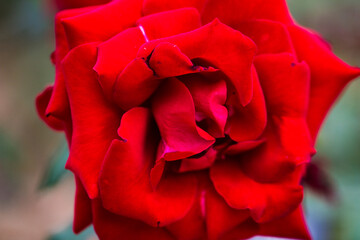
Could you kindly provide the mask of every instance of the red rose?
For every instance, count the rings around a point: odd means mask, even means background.
[[[284,0],[208,0],[118,0],[102,6],[76,9],[59,12],[56,18],[56,50],[54,55],[56,78],[54,86],[46,89],[37,99],[38,110],[42,119],[52,128],[65,131],[70,147],[70,155],[66,167],[74,173],[77,186],[75,208],[74,231],[79,232],[92,223],[100,239],[241,239],[259,235],[306,239],[310,238],[303,217],[301,206],[303,190],[299,182],[314,151],[313,147],[319,127],[331,105],[347,83],[360,74],[360,70],[349,66],[332,54],[327,44],[316,34],[294,24],[289,14]]]

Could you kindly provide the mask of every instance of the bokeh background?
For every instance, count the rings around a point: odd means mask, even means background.
[[[37,117],[34,105],[34,98],[45,86],[53,81],[54,70],[49,57],[54,48],[53,24],[54,10],[49,0],[0,0],[0,240],[36,239],[76,239],[96,239],[91,229],[78,236],[73,235],[69,227],[72,219],[74,188],[72,176],[63,170],[67,152],[64,136],[48,129]],[[351,83],[333,109],[322,129],[317,146],[318,153],[314,159],[314,172],[319,173],[316,167],[320,167],[320,185],[323,191],[322,195],[307,186],[304,207],[314,240],[360,240],[360,79]],[[328,41],[332,44],[334,52],[344,60],[352,65],[360,66],[360,0],[288,0],[290,10],[298,23],[316,30]]]

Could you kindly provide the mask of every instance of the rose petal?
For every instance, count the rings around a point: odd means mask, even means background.
[[[288,52],[289,53],[295,53],[294,50],[289,33],[286,26],[280,22],[262,19],[258,19],[254,20],[246,21],[240,23],[236,25],[236,29],[252,39],[255,43],[258,49],[257,54],[276,53]]]
[[[306,117],[309,99],[310,77],[309,69],[306,63],[297,63],[295,58],[292,54],[285,53],[279,54],[266,54],[256,57],[254,62],[264,93],[269,114],[273,115],[297,117]]]
[[[360,75],[360,69],[349,66],[333,54],[328,47],[318,36],[298,26],[288,26],[289,31],[299,60],[304,60],[309,66],[311,73],[310,101],[307,119],[312,137],[315,140],[321,124],[327,112],[340,93],[350,80],[354,79]]]
[[[113,141],[105,158],[99,182],[101,196],[104,207],[112,212],[128,217],[141,220],[152,226],[165,226],[182,218],[187,214],[193,204],[196,193],[196,179],[190,175],[180,175],[172,174],[168,176],[164,176],[155,190],[151,186],[149,177],[150,171],[154,163],[157,143],[156,127],[152,120],[150,111],[145,108],[133,108],[123,115],[120,127],[119,134],[123,141],[117,140]]]
[[[55,0],[55,2],[59,10],[67,9],[72,8],[80,8],[93,5],[96,5],[108,3],[111,0]]]
[[[258,224],[253,221],[254,220],[249,219],[248,220],[236,226],[236,227],[229,231],[224,234],[221,239],[223,240],[232,239],[252,239],[250,238],[258,234],[259,230]]]
[[[206,124],[207,128],[205,130],[211,135],[216,138],[224,137],[224,130],[228,114],[225,104],[227,94],[227,90],[225,81],[221,77],[220,72],[214,72],[209,74],[194,74],[186,76],[180,78],[189,90],[192,96],[195,106],[196,113],[202,115],[204,119],[202,119]]]
[[[252,217],[256,222],[265,222],[274,220],[287,214],[292,211],[301,203],[303,195],[303,189],[299,183],[300,179],[299,174],[294,173],[284,179],[280,182],[268,183],[263,183],[257,182],[244,174],[240,165],[235,161],[227,161],[217,162],[210,170],[210,177],[216,190],[225,200],[229,206],[238,209],[249,209]],[[259,168],[264,166],[258,165]],[[303,169],[299,168],[298,172]]]
[[[204,6],[206,2],[206,0],[144,0],[143,7],[143,15],[147,15],[159,12],[163,12],[176,9],[188,7],[192,7],[196,8],[200,13]]]
[[[215,141],[213,138],[201,129],[196,126],[195,119],[195,110],[193,101],[189,91],[183,83],[175,79],[167,79],[159,88],[152,100],[152,110],[161,134],[164,144],[164,150],[163,155],[166,160],[175,160],[185,158],[200,153],[212,145]]]
[[[209,0],[206,5],[202,12],[202,17],[203,23],[207,23],[211,21],[215,18],[219,18],[223,23],[232,27],[237,25],[239,22],[254,19],[267,19],[280,22],[287,24],[293,23],[287,7],[286,0],[265,0],[267,1],[259,0],[224,0],[220,1],[216,0]]]
[[[310,161],[310,157],[314,152],[311,139],[307,127],[305,119],[279,116],[274,116],[269,119],[269,122],[267,128],[262,136],[266,141],[256,148],[238,155],[239,163],[242,167],[243,171],[257,181],[264,182],[273,182],[283,178],[283,176],[291,173],[299,165]]]
[[[179,170],[179,172],[183,172],[200,170],[208,168],[212,166],[215,161],[217,157],[217,152],[214,148],[209,148],[203,156],[197,158],[193,157],[185,158],[181,160],[181,164]]]
[[[233,90],[229,90],[229,94],[227,104],[230,108],[229,113],[229,119],[227,123],[226,130],[232,140],[239,142],[253,140],[257,139],[263,132],[266,126],[267,120],[267,115],[264,97],[256,72],[254,68],[252,68],[252,75],[253,81],[254,91],[252,99],[249,104],[244,107],[238,102]]]
[[[260,224],[260,235],[267,236],[273,236],[285,238],[297,239],[310,240],[312,239],[309,233],[303,214],[302,207],[300,206],[288,215],[284,217],[277,220],[266,223]]]
[[[201,22],[199,12],[194,8],[181,8],[179,9],[172,10],[149,15],[141,18],[137,21],[137,25],[143,27],[143,28],[149,40],[167,37],[178,34],[188,32],[201,27]]]
[[[42,93],[39,94],[36,98],[36,106],[37,112],[40,117],[47,125],[55,130],[61,131],[64,130],[70,147],[71,144],[72,132],[72,123],[71,118],[66,120],[67,119],[60,119],[54,115],[48,114],[46,114],[46,109],[47,109],[49,105],[50,99],[53,93],[53,88],[54,87],[50,86],[46,88],[45,88]]]
[[[92,11],[76,16],[68,18],[62,20],[65,29],[66,35],[70,49],[82,44],[106,40],[120,32],[130,27],[132,27],[141,16],[142,0],[114,0],[108,4],[99,6]]]
[[[193,240],[206,239],[206,227],[202,210],[202,203],[203,193],[198,192],[196,199],[192,207],[186,216],[180,220],[165,227],[179,240]]]
[[[66,120],[70,119],[70,110],[69,104],[63,73],[61,67],[61,62],[66,55],[68,53],[69,49],[64,28],[62,24],[62,20],[66,18],[74,16],[88,12],[94,9],[93,7],[86,7],[88,8],[74,9],[58,12],[55,17],[55,30],[56,48],[53,54],[53,58],[55,66],[55,78],[54,89],[47,108],[46,110],[46,114],[49,114],[60,119]]]
[[[55,117],[50,115],[46,116],[46,109],[48,105],[53,92],[53,86],[49,86],[44,89],[42,93],[39,94],[36,98],[36,106],[38,114],[43,121],[50,127],[56,130],[60,131],[64,129],[64,122],[61,120]]]
[[[246,153],[240,158],[248,160],[242,162],[243,170],[249,175],[258,181],[273,181],[277,179],[295,168],[299,164],[309,161],[311,153],[313,153],[312,142],[305,119],[308,102],[308,91],[309,77],[307,65],[303,63],[298,64],[293,62],[294,57],[286,53],[282,54],[274,54],[264,55],[257,57],[255,62],[263,88],[269,113],[268,125],[266,130],[262,137],[266,139],[265,143],[255,150]]]
[[[74,212],[73,229],[74,233],[79,233],[82,231],[92,223],[92,208],[91,201],[88,196],[79,178],[75,176],[76,187],[75,202]]]
[[[123,71],[119,76],[114,86],[113,98],[120,108],[127,110],[133,107],[138,106],[148,99],[154,92],[162,81],[164,78],[204,71],[216,71],[212,68],[195,68],[189,58],[181,52],[179,48],[173,44],[162,42],[157,45],[148,55],[138,55]]]
[[[98,194],[98,178],[102,162],[106,152],[112,140],[117,138],[116,131],[120,122],[120,112],[106,100],[97,79],[96,73],[92,69],[96,59],[96,49],[97,43],[81,45],[74,49],[67,55],[62,64],[64,71],[65,81],[68,92],[70,102],[73,125],[73,133],[69,159],[67,163],[66,167],[72,171],[79,177],[85,188],[90,198],[95,198]]]
[[[250,212],[247,210],[240,210],[232,208],[227,204],[224,200],[215,190],[211,184],[207,189],[205,196],[206,210],[206,219],[207,229],[209,240],[224,239],[220,238],[226,233],[240,224],[245,222],[250,216]],[[244,230],[242,234],[246,233],[250,233],[248,237],[254,236],[253,228],[249,228]],[[240,239],[239,234],[235,239]]]
[[[152,41],[144,45],[144,48],[140,49],[139,54],[141,56],[148,56],[154,48],[157,45],[161,42],[169,42],[177,45],[182,52],[189,58],[192,60],[200,59],[209,63],[209,65],[221,70],[229,79],[229,83],[235,88],[235,93],[240,100],[242,105],[247,105],[252,98],[253,92],[253,82],[251,76],[251,67],[256,48],[253,42],[248,38],[237,31],[221,23],[217,20],[214,20],[213,22],[196,30],[186,33],[170,37]]]
[[[92,201],[92,209],[94,218],[93,223],[95,231],[98,236],[102,240],[112,240],[116,239],[137,240],[148,240],[150,236],[154,239],[161,240],[176,240],[164,228],[152,227],[140,221],[114,214],[108,211],[102,207],[100,199],[96,199]]]
[[[115,36],[104,42],[99,45],[98,50],[98,57],[94,69],[99,76],[99,81],[103,89],[104,93],[107,97],[111,98],[115,82],[118,76],[127,65],[135,58],[139,48],[145,41],[144,37],[141,31],[138,27],[134,27],[125,30]]]
[[[259,146],[267,140],[264,139],[258,139],[260,140],[256,140],[244,141],[240,142],[233,145],[231,145],[226,149],[224,153],[227,155],[237,155],[246,151],[252,150],[253,149]]]

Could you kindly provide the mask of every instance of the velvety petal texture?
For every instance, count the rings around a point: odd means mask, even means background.
[[[96,74],[92,68],[96,60],[96,44],[89,43],[78,47],[70,52],[63,61],[62,65],[64,70],[65,80],[70,101],[73,124],[73,132],[70,150],[70,155],[66,167],[74,172],[79,178],[83,184],[90,198],[94,198],[98,196],[98,180],[100,169],[106,153],[113,139],[117,138],[116,131],[120,123],[120,111],[111,104],[107,102],[98,83]]]
[[[126,239],[133,240],[214,240],[247,239],[257,235],[311,240],[302,211],[303,187],[301,183],[311,158],[315,153],[316,136],[328,111],[348,82],[360,75],[359,68],[351,67],[335,56],[319,35],[296,24],[290,15],[285,0],[82,0],[73,1],[57,0],[58,8],[67,10],[58,12],[55,18],[56,48],[51,58],[56,68],[54,85],[47,87],[36,99],[36,106],[39,116],[52,129],[65,132],[70,150],[66,168],[74,173],[76,185],[73,231],[77,234],[92,223],[100,240]]]

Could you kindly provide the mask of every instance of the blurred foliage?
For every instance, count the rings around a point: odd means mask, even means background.
[[[64,167],[66,163],[69,153],[68,145],[65,143],[63,143],[63,146],[55,153],[53,158],[49,161],[49,165],[47,166],[43,177],[40,183],[40,189],[42,189],[52,187],[56,185],[61,179],[69,173]]]
[[[49,237],[47,240],[86,240],[95,235],[94,229],[91,227],[89,227],[79,234],[77,235],[74,234],[72,229],[72,225],[69,225],[67,228]]]

